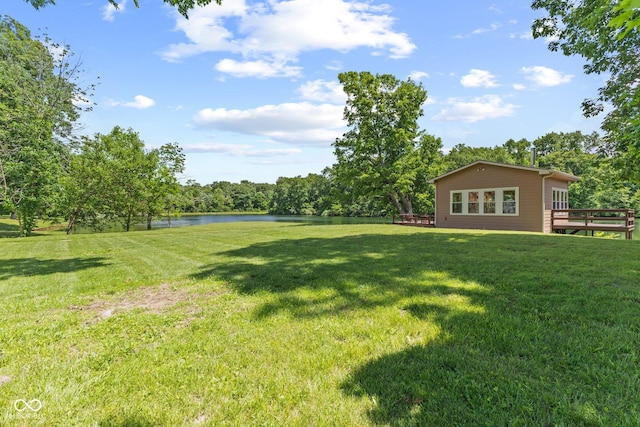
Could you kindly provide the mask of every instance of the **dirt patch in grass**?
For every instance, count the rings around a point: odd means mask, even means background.
[[[142,287],[128,292],[121,297],[112,299],[104,299],[96,300],[85,306],[72,305],[69,309],[86,311],[94,314],[93,318],[85,323],[92,324],[110,317],[119,312],[125,312],[137,309],[141,309],[149,311],[153,313],[161,313],[181,302],[194,300],[196,295],[188,292],[184,289],[176,288],[169,284],[165,284],[155,287]],[[194,312],[199,309],[194,305],[192,309]]]

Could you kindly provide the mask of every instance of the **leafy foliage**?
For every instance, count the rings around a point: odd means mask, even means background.
[[[68,234],[78,222],[97,229],[107,221],[121,219],[127,232],[141,213],[147,218],[147,227],[151,228],[151,219],[162,211],[171,208],[179,191],[177,175],[184,170],[184,156],[181,149],[175,144],[167,144],[158,149],[146,151],[143,142],[134,131],[115,127],[108,135],[96,134],[93,138],[85,137],[72,157],[68,176],[65,180],[65,190],[67,211],[65,215],[69,221],[67,228]]]
[[[620,37],[624,37],[631,31],[640,27],[640,14],[637,13],[640,8],[640,0],[620,0],[619,4],[613,10],[619,13],[617,16],[611,19],[609,25],[613,27],[620,28],[623,30]]]
[[[249,212],[266,211],[274,189],[275,184],[259,183],[253,183],[243,179],[240,183],[233,183],[226,181],[217,181],[209,184],[203,185],[193,180],[189,180],[182,186],[177,201],[179,211],[187,213],[206,212],[229,212],[236,211]]]
[[[441,143],[439,139],[427,135],[418,128],[417,120],[423,114],[422,106],[428,97],[424,88],[410,79],[403,83],[390,74],[374,75],[368,72],[341,72],[338,77],[348,97],[344,114],[349,130],[333,144],[338,163],[335,168],[337,181],[353,189],[353,195],[379,199],[382,204],[390,204],[401,213],[413,213],[412,199],[426,184],[417,178],[437,158]]]
[[[197,6],[205,6],[215,1],[216,4],[221,5],[223,0],[162,0],[166,3],[177,8],[179,12],[185,17],[188,18],[188,12]],[[25,0],[26,2],[31,4],[34,8],[38,9],[48,5],[55,5],[55,0]],[[108,0],[110,4],[117,8],[119,7],[119,3],[115,0]],[[136,7],[139,7],[139,0],[133,0]]]
[[[162,145],[159,149],[155,149],[146,154],[151,169],[149,178],[146,184],[144,196],[142,200],[142,211],[146,213],[147,223],[147,229],[151,229],[152,219],[161,213],[166,210],[170,217],[171,210],[175,207],[180,190],[177,175],[183,173],[185,168],[185,157],[179,145],[175,143]]]
[[[448,171],[457,169],[478,160],[492,161],[494,162],[510,164],[519,164],[509,151],[504,147],[497,146],[492,148],[488,147],[471,147],[464,144],[456,144],[449,152],[445,158],[446,170]]]
[[[611,107],[602,124],[610,150],[617,153],[622,161],[626,175],[640,182],[640,173],[636,165],[640,159],[640,90],[638,86],[640,43],[640,34],[638,23],[640,13],[637,0],[592,0],[588,1],[556,0],[534,0],[531,6],[535,9],[545,9],[549,15],[535,20],[533,27],[534,38],[550,38],[549,48],[553,51],[560,51],[566,55],[579,55],[586,59],[584,69],[587,74],[608,74],[607,84],[600,88],[597,98],[583,101],[583,110],[586,116],[594,116],[604,111],[604,105],[608,103]]]
[[[6,16],[0,20],[0,202],[6,210],[18,213],[22,235],[30,235],[34,227],[36,217],[54,208],[58,191],[57,185],[67,157],[67,150],[63,143],[72,133],[74,123],[78,118],[87,92],[74,84],[80,71],[79,64],[71,60],[72,54],[67,46],[61,46],[46,37],[42,40],[32,38],[30,31],[14,19]]]

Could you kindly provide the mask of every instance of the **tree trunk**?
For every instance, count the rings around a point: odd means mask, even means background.
[[[68,225],[67,224],[66,233],[67,235],[71,234],[72,230],[75,225],[77,217],[77,211],[76,211],[71,214]]]
[[[413,214],[412,202],[411,197],[410,195],[402,195],[400,200],[407,214]]]
[[[130,231],[131,218],[132,216],[131,212],[128,212],[125,221],[125,231],[128,232]]]
[[[396,208],[399,214],[413,214],[411,199],[411,197],[407,195],[400,195],[396,196],[396,194],[389,194],[389,198]]]
[[[148,213],[147,216],[147,225],[146,229],[149,230],[153,229],[152,228],[152,219],[153,217],[151,213]]]

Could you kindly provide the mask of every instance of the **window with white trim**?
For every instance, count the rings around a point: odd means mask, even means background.
[[[460,192],[453,192],[451,196],[452,205],[451,208],[451,212],[454,213],[460,214],[463,212],[462,205],[463,205],[462,200],[462,193]]]
[[[484,196],[484,201],[483,210],[484,214],[495,214],[496,212],[495,197],[496,193],[495,189],[490,191],[485,191],[483,192]]]
[[[564,189],[557,188],[553,187],[552,190],[552,209],[569,209],[568,190]]]
[[[503,190],[503,197],[502,210],[503,214],[515,214],[517,206],[516,199],[516,190]]]
[[[518,187],[512,187],[510,188],[496,188],[482,189],[456,190],[450,192],[451,207],[450,212],[453,215],[506,215],[513,216],[519,214],[519,191]]]
[[[467,208],[468,214],[479,214],[480,212],[479,200],[478,193],[477,191],[473,192],[474,191],[470,191],[469,193],[468,191],[468,203]]]

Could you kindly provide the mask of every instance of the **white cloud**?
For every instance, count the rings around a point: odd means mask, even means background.
[[[118,3],[118,8],[114,7],[111,3],[107,3],[107,4],[103,6],[103,20],[113,22],[116,13],[123,13],[126,8],[127,0],[123,0]]]
[[[570,82],[574,76],[569,74],[565,74],[550,68],[542,66],[534,66],[530,67],[523,67],[521,71],[527,79],[535,83],[536,85],[544,87],[551,87]]]
[[[326,69],[333,71],[338,71],[342,69],[344,67],[343,66],[342,62],[334,60],[335,61],[332,61],[326,65],[325,66]]]
[[[488,71],[484,70],[476,69],[471,69],[469,73],[461,78],[460,83],[465,87],[483,87],[488,88],[500,86],[495,82],[495,76]]]
[[[263,136],[275,141],[303,145],[328,145],[343,133],[344,122],[342,118],[344,106],[326,104],[316,105],[306,102],[301,103],[287,103],[276,105],[267,105],[251,109],[243,110],[221,108],[215,109],[208,108],[200,111],[192,118],[195,125],[204,128],[209,128],[242,134]]]
[[[430,77],[428,73],[421,71],[412,71],[409,75],[410,78],[415,81],[419,81],[423,79],[424,78],[428,78]]]
[[[169,45],[161,56],[168,61],[179,61],[184,58],[208,52],[226,52],[242,56],[242,61],[229,59],[219,62],[218,71],[226,72],[224,65],[228,65],[233,72],[245,62],[251,66],[269,64],[278,64],[274,68],[288,71],[283,73],[274,73],[273,76],[290,76],[292,71],[299,72],[297,67],[287,68],[286,63],[295,61],[302,52],[330,49],[344,52],[363,47],[374,49],[376,54],[382,51],[392,58],[402,58],[410,55],[416,47],[410,40],[407,34],[392,30],[394,19],[388,14],[389,8],[385,6],[373,6],[369,2],[338,0],[324,0],[320,2],[313,0],[272,0],[247,6],[244,0],[225,0],[224,6],[212,5],[195,8],[190,14],[189,20],[177,16],[176,30],[184,32],[188,42]],[[237,73],[236,75],[255,75],[248,73]]]
[[[497,23],[492,23],[488,28],[484,27],[473,30],[471,34],[475,35],[477,34],[481,34],[495,31],[501,27],[501,24]]]
[[[140,109],[146,109],[151,107],[156,104],[154,100],[143,95],[138,95],[134,97],[134,101],[120,104],[125,107]]]
[[[329,128],[327,129],[314,129],[295,131],[272,131],[266,134],[269,137],[274,141],[286,143],[294,145],[310,146],[311,145],[328,147],[334,142],[336,138],[340,137],[344,134],[344,129]]]
[[[452,38],[457,39],[463,39],[482,34],[496,31],[502,27],[502,23],[493,23],[488,27],[481,27],[474,30],[467,34],[457,34],[452,37]]]
[[[526,88],[526,86],[522,84],[517,83],[512,85],[512,87],[516,90],[525,90]]]
[[[531,31],[532,30],[530,30],[519,33],[511,33],[509,34],[509,38],[514,39],[533,40],[533,35]]]
[[[227,154],[236,157],[277,157],[294,155],[302,152],[302,150],[296,148],[280,149],[256,149],[253,145],[241,144],[235,144],[213,143],[205,142],[203,143],[187,144],[182,147],[186,153],[214,153]]]
[[[134,101],[126,102],[122,102],[109,99],[104,103],[110,107],[117,107],[121,106],[126,107],[140,109],[144,109],[149,108],[156,104],[154,100],[143,95],[138,95],[134,97]]]
[[[224,19],[240,17],[246,14],[244,0],[227,0],[223,8],[213,3],[210,7],[196,7],[190,12],[188,21],[176,12],[174,12],[177,20],[175,29],[184,33],[189,42],[187,43],[171,44],[162,54],[163,59],[171,62],[175,62],[187,57],[207,52],[224,51],[240,52],[240,47],[238,43],[234,43],[233,39],[234,35],[224,27]]]
[[[307,82],[301,85],[298,90],[301,94],[303,99],[310,101],[323,102],[342,105],[346,104],[347,97],[340,82],[334,81],[316,80]]]
[[[302,68],[300,67],[287,66],[285,62],[268,62],[263,60],[239,62],[232,59],[223,59],[217,63],[215,67],[218,71],[238,77],[256,77],[260,78],[281,77],[296,77],[300,75]]]
[[[476,98],[469,102],[456,98],[451,98],[446,102],[451,106],[444,109],[438,114],[431,119],[435,121],[462,121],[471,123],[483,120],[511,116],[515,114],[516,105],[512,104],[505,104],[501,97],[494,95],[487,95],[482,97]]]

